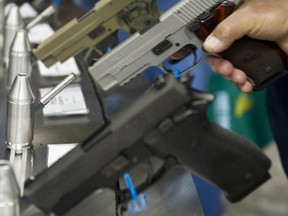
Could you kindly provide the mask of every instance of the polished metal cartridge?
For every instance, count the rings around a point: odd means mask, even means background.
[[[10,47],[9,64],[8,68],[7,83],[7,89],[10,89],[13,82],[17,74],[21,73],[22,74],[26,74],[30,75],[31,71],[31,47],[26,30],[22,29],[21,29],[19,30],[18,30],[14,39]]]
[[[19,7],[17,5],[13,4],[10,9],[7,15],[4,25],[4,45],[3,43],[4,49],[4,62],[6,66],[6,68],[8,67],[9,57],[10,47],[18,30],[24,27],[24,24],[19,11]]]
[[[8,148],[15,150],[15,153],[21,154],[23,150],[31,147],[33,138],[34,114],[33,105],[35,101],[35,97],[32,89],[29,76],[26,74],[17,74],[12,85],[7,98],[7,111],[6,134],[6,143]]]
[[[20,195],[19,187],[13,171],[13,169],[9,162],[9,161],[4,160],[0,160],[0,215],[3,216],[20,216],[20,207],[19,203]]]
[[[42,108],[52,99],[74,80],[75,80],[76,76],[72,73],[39,100],[35,98],[31,85],[30,79],[28,74],[17,74],[13,82],[8,95],[7,102],[7,111],[6,134],[6,144],[8,148],[15,151],[16,154],[22,154],[24,150],[29,149],[32,145],[33,138],[34,132],[34,114],[37,108]]]

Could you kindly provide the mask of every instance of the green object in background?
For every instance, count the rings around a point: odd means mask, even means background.
[[[222,76],[212,73],[209,84],[209,91],[213,93],[216,97],[209,108],[208,112],[209,118],[213,121],[230,130],[236,132],[252,141],[257,144],[261,148],[266,146],[273,139],[268,120],[266,109],[265,95],[265,91],[256,92],[248,93],[250,94],[243,93],[232,83],[226,80]]]

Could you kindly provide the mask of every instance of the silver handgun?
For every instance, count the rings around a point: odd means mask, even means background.
[[[177,52],[178,50],[185,49],[190,45],[191,53],[195,49],[202,47],[203,42],[216,26],[236,9],[240,4],[242,0],[182,0],[160,16],[158,23],[143,33],[138,32],[134,34],[125,41],[117,46],[110,52],[101,57],[89,70],[94,80],[106,91],[117,84],[123,85],[140,73],[152,66],[162,67],[162,62]],[[237,41],[226,51],[218,54],[222,57],[232,62],[234,66],[246,72],[251,81],[254,86],[254,90],[260,90],[268,85],[284,74],[287,63],[286,56],[280,48],[266,41],[255,40],[247,37],[243,37]]]

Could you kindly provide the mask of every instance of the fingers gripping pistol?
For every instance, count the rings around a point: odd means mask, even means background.
[[[183,0],[161,15],[158,23],[144,32],[138,32],[134,34],[128,39],[103,56],[90,68],[90,72],[95,81],[106,90],[117,84],[123,85],[138,74],[142,72],[150,66],[156,66],[161,67],[162,62],[184,47],[192,44],[194,49],[202,47],[202,43],[217,25],[220,22],[233,12],[240,4],[240,0]],[[254,90],[261,90],[272,82],[286,73],[287,57],[283,51],[273,43],[253,39],[245,37],[235,42],[228,50],[218,54],[225,59],[229,60],[235,67],[245,71],[254,86]]]
[[[122,29],[130,33],[137,31],[142,31],[155,23],[158,19],[161,13],[156,6],[156,0],[99,0],[92,9],[81,17],[73,19],[57,31],[49,38],[38,45],[33,51],[33,52],[37,59],[41,60],[48,68],[59,61],[62,62],[88,48],[95,46],[99,56],[102,56],[105,51],[103,47],[107,42],[104,41],[119,29]]]
[[[159,158],[166,163],[173,158],[175,166],[181,164],[186,166],[222,189],[230,201],[237,202],[271,177],[268,172],[270,165],[270,161],[257,146],[242,137],[223,128],[209,121],[206,116],[206,109],[209,103],[214,99],[213,95],[193,90],[186,84],[176,80],[170,74],[166,78],[159,78],[152,88],[136,100],[126,109],[111,119],[110,123],[101,128],[50,167],[25,184],[24,199],[47,213],[53,212],[58,215],[62,215],[95,190],[101,188],[110,188],[118,194],[120,193],[116,186],[118,181],[124,173],[133,169],[146,160],[153,157]],[[155,181],[151,180],[149,187]]]

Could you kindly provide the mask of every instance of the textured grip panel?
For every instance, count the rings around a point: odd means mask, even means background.
[[[203,132],[203,139],[198,150],[203,153],[203,158],[207,158],[203,162],[210,161],[203,166],[197,167],[200,175],[206,176],[206,178],[218,186],[223,190],[226,197],[230,202],[238,202],[256,189],[270,178],[269,169],[271,165],[271,161],[266,156],[255,144],[235,133],[229,131],[214,123],[210,122],[205,126],[205,130]],[[205,169],[205,165],[210,167]]]
[[[247,37],[243,37],[243,38],[237,41],[227,50],[219,54],[223,58],[230,61],[236,68],[243,70],[255,85],[253,87],[254,90],[260,90],[266,87],[274,81],[279,78],[286,73],[285,69],[287,64],[287,58],[284,52],[278,47],[274,44],[270,42],[257,40]]]
[[[177,158],[193,171],[220,188],[225,194],[227,199],[231,202],[237,202],[249,194],[270,178],[269,169],[271,165],[271,161],[266,156],[255,144],[237,134],[227,130],[214,123],[209,121],[204,115],[199,114],[195,114],[186,119],[165,133],[156,140],[150,139],[150,142],[146,140],[153,149],[163,153],[165,155],[171,155]]]

